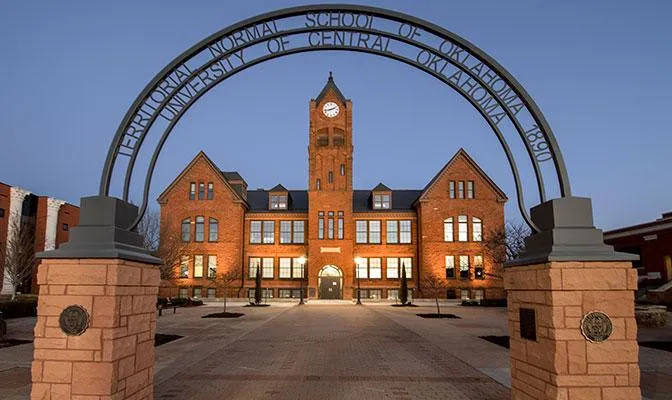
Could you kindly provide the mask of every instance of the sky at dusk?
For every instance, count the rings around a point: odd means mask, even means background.
[[[592,198],[596,225],[604,230],[653,220],[672,209],[672,130],[669,123],[672,106],[672,2],[666,1],[490,1],[352,1],[402,12],[433,22],[471,41],[499,62],[522,84],[542,110],[554,132],[566,162],[573,194]],[[507,219],[520,219],[515,200],[515,185],[502,148],[483,118],[455,91],[429,75],[399,62],[367,54],[321,51],[288,56],[257,65],[231,77],[201,98],[177,125],[161,153],[151,186],[151,207],[158,208],[155,199],[201,149],[223,170],[238,170],[252,188],[270,188],[279,183],[290,189],[307,188],[308,104],[323,88],[330,70],[344,95],[353,100],[354,188],[369,189],[381,181],[393,189],[422,189],[459,148],[464,148],[508,195]],[[281,8],[311,3],[299,1],[125,1],[2,2],[0,13],[0,181],[78,204],[80,197],[97,194],[103,162],[117,126],[141,89],[173,58],[208,35],[248,17]],[[528,208],[535,205],[533,181],[525,182]]]

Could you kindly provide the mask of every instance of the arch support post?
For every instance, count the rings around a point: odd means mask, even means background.
[[[37,276],[40,292],[35,330],[31,398],[37,399],[87,397],[125,399],[153,399],[154,338],[156,325],[156,297],[158,293],[161,260],[153,257],[143,249],[141,235],[124,229],[137,215],[137,207],[118,199],[101,196],[82,198],[80,226],[71,229],[71,241],[57,249],[37,254],[41,259]]]
[[[526,239],[526,252],[517,260],[505,266],[504,279],[507,292],[512,392],[514,399],[640,399],[640,374],[638,362],[637,328],[634,316],[634,293],[637,287],[637,274],[631,263],[638,256],[617,252],[603,243],[602,232],[593,226],[591,202],[588,198],[567,197],[542,203],[531,210],[531,217],[541,231]]]

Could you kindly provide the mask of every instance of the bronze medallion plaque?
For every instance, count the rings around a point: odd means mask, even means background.
[[[613,326],[609,316],[602,312],[598,311],[593,311],[586,314],[581,321],[581,330],[584,337],[592,342],[601,342],[607,340],[610,336],[612,334]]]
[[[76,305],[72,305],[65,308],[60,315],[59,319],[59,323],[62,330],[66,335],[74,336],[78,336],[82,334],[87,330],[89,323],[89,314],[82,306]]]

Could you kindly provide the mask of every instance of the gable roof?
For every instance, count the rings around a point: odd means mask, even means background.
[[[276,186],[269,190],[269,192],[285,192],[289,191],[281,184],[276,185]]]
[[[235,190],[229,182],[224,172],[219,169],[205,153],[202,149],[183,170],[158,197],[157,201],[161,202],[176,184],[195,164],[199,159],[203,159],[216,173],[216,176],[220,177],[225,186],[242,202],[247,205],[246,201],[238,190]],[[242,181],[242,178],[236,171],[235,173]]]
[[[318,103],[325,97],[329,90],[333,90],[338,99],[344,104],[346,104],[346,99],[345,97],[336,85],[333,79],[332,73],[330,70],[329,75],[327,82],[324,87],[315,100],[316,103]]]
[[[288,190],[288,206],[286,210],[278,211],[274,210],[271,212],[308,212],[308,192],[305,190]],[[270,191],[260,190],[247,191],[247,196],[249,207],[248,212],[270,212],[269,205],[269,195]]]
[[[372,191],[390,191],[392,190],[381,182],[375,187],[374,187]]]
[[[391,201],[391,208],[387,209],[373,209],[371,200],[372,192],[368,190],[353,190],[353,212],[385,212],[406,211],[410,211],[414,210],[414,204],[419,198],[423,190],[389,190],[392,192]]]
[[[419,200],[425,198],[429,191],[439,179],[452,165],[459,157],[463,157],[467,162],[486,182],[494,190],[501,200],[508,200],[508,198],[501,188],[498,187],[495,183],[468,154],[463,148],[460,148],[450,160],[446,164],[430,181],[425,187],[418,199]]]

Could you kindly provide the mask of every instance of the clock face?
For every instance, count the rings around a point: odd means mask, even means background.
[[[332,102],[326,102],[323,107],[323,114],[329,118],[332,118],[338,115],[340,110],[338,105],[336,103]]]

